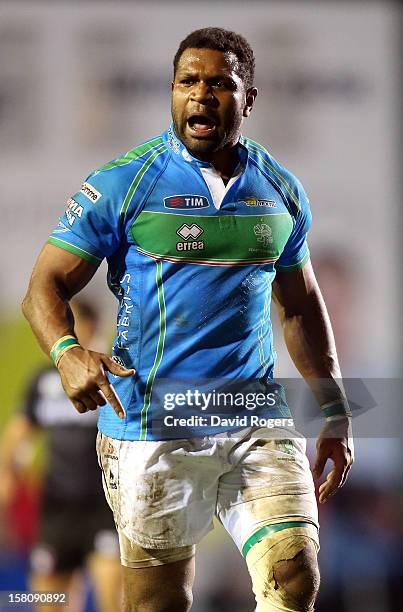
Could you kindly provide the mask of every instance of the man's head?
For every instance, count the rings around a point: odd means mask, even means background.
[[[83,346],[87,346],[92,340],[96,332],[99,321],[99,314],[98,312],[91,302],[80,297],[72,299],[71,306],[75,321],[74,329],[79,341]]]
[[[189,150],[198,157],[207,159],[211,154],[234,145],[239,137],[243,117],[249,116],[258,91],[253,86],[255,61],[252,49],[242,36],[220,28],[205,28],[191,33],[181,43],[174,59],[174,79],[172,85],[172,114],[176,134]]]

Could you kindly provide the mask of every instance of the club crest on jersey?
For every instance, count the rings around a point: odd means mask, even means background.
[[[264,223],[256,224],[253,229],[254,229],[254,233],[257,239],[257,242],[262,244],[263,246],[267,246],[273,242],[272,234],[272,230],[270,226]]]
[[[164,198],[164,207],[171,209],[197,209],[209,207],[209,202],[207,197],[198,195],[188,194],[182,195],[177,195]]]
[[[176,249],[179,251],[204,250],[204,241],[198,241],[197,238],[199,238],[204,231],[202,228],[195,224],[190,225],[186,224],[182,224],[175,233],[187,242],[178,242],[176,245]]]
[[[266,199],[260,199],[253,197],[249,197],[240,201],[241,204],[245,204],[246,206],[255,207],[259,206],[260,207],[262,206],[271,208],[275,208],[277,205],[275,201]]]

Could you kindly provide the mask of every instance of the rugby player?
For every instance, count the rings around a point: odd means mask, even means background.
[[[317,508],[313,480],[305,452],[305,440],[290,427],[272,429],[207,426],[168,433],[158,426],[163,409],[157,391],[163,381],[221,379],[258,380],[270,388],[275,360],[269,312],[272,291],[279,310],[288,350],[302,376],[309,382],[322,409],[325,425],[318,439],[314,477],[319,479],[329,458],[334,465],[318,492],[322,503],[344,484],[353,459],[348,407],[337,381],[340,374],[331,326],[311,265],[306,237],[311,221],[308,199],[300,182],[259,144],[241,135],[242,121],[251,114],[256,98],[253,50],[242,36],[216,27],[193,31],[180,45],[175,57],[172,90],[172,125],[168,130],[91,173],[74,196],[36,262],[23,309],[43,350],[55,360],[65,389],[79,413],[100,408],[97,446],[106,496],[113,510],[118,531],[124,578],[124,611],[183,611],[191,609],[195,545],[211,528],[215,513],[246,558],[259,611],[312,611],[319,583],[317,553],[319,546]],[[108,284],[119,302],[113,357],[87,350],[77,342],[69,300],[91,280],[104,256],[109,263]],[[326,433],[336,420],[338,436]]]

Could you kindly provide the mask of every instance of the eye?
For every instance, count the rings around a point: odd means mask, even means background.
[[[180,84],[187,86],[191,85],[195,83],[195,79],[188,77],[180,80]]]
[[[212,87],[216,89],[223,90],[233,91],[236,89],[236,85],[232,80],[223,78],[215,78],[217,79],[212,79],[210,83]]]
[[[212,81],[211,84],[213,87],[222,88],[226,87],[226,85],[225,81],[221,80],[222,79],[219,79]]]

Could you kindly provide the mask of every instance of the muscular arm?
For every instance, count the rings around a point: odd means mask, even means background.
[[[319,404],[344,398],[339,384],[341,376],[330,319],[310,262],[301,269],[293,272],[277,272],[276,279],[273,285],[273,297],[278,310],[288,351],[298,370],[310,386]],[[315,478],[320,478],[328,458],[334,460],[335,466],[328,476],[327,481],[321,485],[319,498],[322,503],[344,483],[353,460],[353,450],[348,438],[348,419],[338,425],[340,437],[331,437],[331,427],[328,423],[319,435],[317,445],[317,459],[313,472]]]
[[[333,333],[328,313],[310,262],[303,268],[294,272],[277,272],[275,281],[273,285],[273,297],[277,307],[288,351],[295,365],[301,374],[311,387],[319,404],[341,398],[342,394],[336,381],[340,380],[341,376]]]
[[[89,283],[97,268],[92,264],[66,251],[49,244],[42,249],[32,273],[27,293],[22,304],[22,310],[30,325],[43,351],[48,355],[54,343],[61,337],[68,334],[74,335],[74,318],[68,301]]]
[[[27,293],[22,304],[22,309],[43,351],[48,355],[54,343],[61,337],[68,334],[74,335],[74,318],[68,301],[89,283],[96,270],[95,266],[71,253],[47,243],[40,254],[34,268]],[[87,350],[83,347],[76,347],[65,353],[59,363],[58,367],[64,389],[79,413],[93,410],[109,401],[120,418],[124,417],[123,408],[105,374],[105,369],[119,376],[130,376],[135,372],[121,367],[106,355]]]

